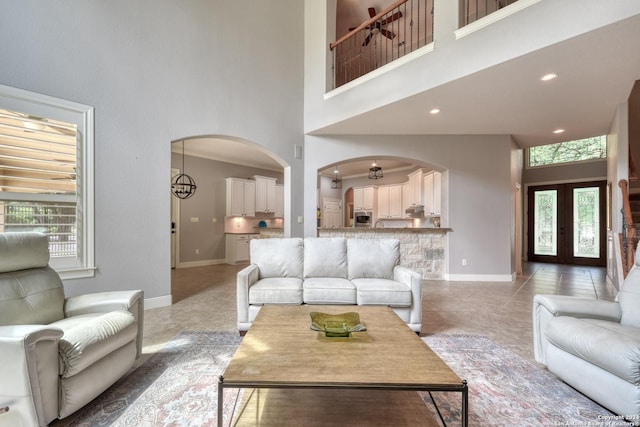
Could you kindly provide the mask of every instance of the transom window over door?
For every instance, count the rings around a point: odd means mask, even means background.
[[[64,278],[85,277],[92,276],[94,268],[93,227],[93,108],[86,106],[0,85],[0,232],[38,231],[48,235],[51,257],[50,263]]]
[[[530,187],[528,191],[528,257],[529,261],[604,266],[606,261],[605,244],[605,182],[596,182],[561,184]]]

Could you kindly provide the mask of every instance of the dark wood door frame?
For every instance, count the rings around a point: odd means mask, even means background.
[[[544,262],[566,264],[601,266],[606,266],[606,181],[592,181],[588,182],[569,183],[534,186],[529,187],[527,196],[528,260],[535,262]],[[573,251],[574,228],[573,223],[573,189],[598,186],[599,190],[599,227],[598,231],[599,237],[599,258],[575,257]],[[534,254],[534,197],[535,191],[557,190],[557,256]]]

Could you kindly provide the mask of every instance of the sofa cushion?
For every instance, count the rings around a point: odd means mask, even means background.
[[[303,304],[302,291],[302,280],[294,277],[274,277],[259,280],[249,288],[249,304],[261,305],[266,304]]]
[[[52,323],[52,326],[56,326],[62,329],[64,334],[59,343],[60,365],[60,374],[64,379],[73,376],[117,349],[135,340],[137,332],[137,324],[133,315],[129,311],[120,310],[106,313],[88,314],[71,317]]]
[[[640,329],[605,320],[559,316],[550,320],[544,332],[548,340],[558,348],[601,368],[633,384],[640,384]]]
[[[364,278],[351,280],[356,287],[357,301],[357,305],[383,305],[395,307],[410,307],[412,303],[412,296],[410,287],[398,282],[387,279]]]
[[[304,238],[304,278],[319,277],[347,278],[347,256],[346,239],[340,237],[336,238]]]
[[[303,238],[270,238],[268,239],[254,239],[250,241],[250,260],[252,264],[258,265],[260,278],[292,277],[302,278],[303,268]]]
[[[304,280],[303,285],[303,299],[304,303],[309,304],[356,304],[356,289],[352,282],[343,278],[319,277],[321,278],[309,278]]]
[[[393,279],[393,270],[395,266],[399,264],[400,258],[399,243],[399,239],[347,239],[348,268],[348,276],[349,280],[361,278],[372,278]]]
[[[620,304],[621,312],[622,314],[620,324],[640,328],[640,310],[637,308],[640,307],[640,268],[636,265],[630,270],[623,283],[621,289],[617,295],[617,299]]]

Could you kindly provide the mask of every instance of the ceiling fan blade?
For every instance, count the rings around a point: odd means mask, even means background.
[[[389,39],[392,39],[396,37],[396,34],[392,32],[385,29],[380,29],[380,33]]]
[[[370,42],[373,34],[370,32],[367,36],[362,44],[363,47],[367,46]]]
[[[368,12],[371,19],[377,15],[376,11],[374,7],[370,7],[369,9],[368,7]]]
[[[386,25],[386,24],[394,21],[402,17],[402,12],[398,11],[400,12],[397,12],[391,16],[380,21],[381,25]]]

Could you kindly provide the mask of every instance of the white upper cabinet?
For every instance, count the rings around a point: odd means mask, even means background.
[[[275,213],[277,204],[276,195],[276,178],[260,176],[254,176],[256,186],[255,205],[255,211],[262,213]]]
[[[374,211],[377,207],[377,188],[374,186],[368,186],[364,187],[354,187],[354,211]]]
[[[237,178],[226,178],[226,216],[246,216],[251,217],[255,216],[256,192],[256,182],[252,180],[241,179]]]
[[[378,186],[378,209],[376,217],[381,220],[384,219],[391,219],[402,218],[403,214],[403,203],[402,205],[403,187],[402,183],[395,185]]]
[[[409,179],[405,186],[403,193],[404,198],[403,203],[406,209],[414,206],[419,206],[423,205],[423,191],[422,187],[423,183],[423,172],[420,168],[414,172],[408,175]]]
[[[436,171],[425,174],[423,183],[424,189],[424,209],[425,215],[439,216],[441,213],[441,173]]]

